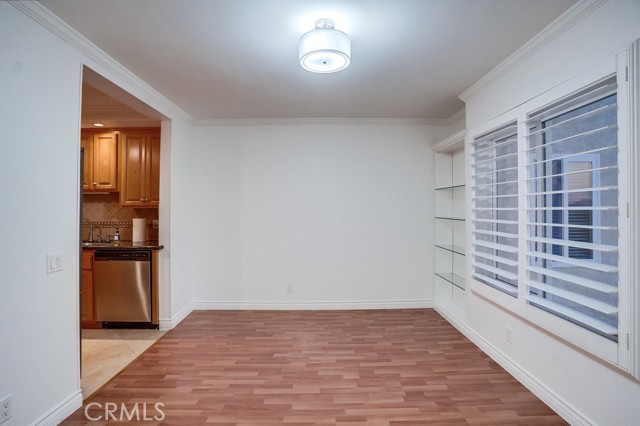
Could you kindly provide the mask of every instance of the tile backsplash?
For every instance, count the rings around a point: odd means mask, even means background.
[[[143,218],[147,220],[147,235],[149,240],[158,240],[158,229],[154,229],[153,222],[158,220],[158,209],[138,209],[119,206],[119,193],[110,193],[108,194],[84,194],[83,199],[83,218],[87,219],[94,223],[94,241],[100,234],[103,239],[112,237],[117,229],[119,229],[122,240],[132,240],[132,219],[137,218]],[[89,234],[89,224],[83,223],[83,240],[88,240]]]

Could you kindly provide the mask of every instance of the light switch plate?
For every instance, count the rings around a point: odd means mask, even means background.
[[[57,252],[47,254],[46,262],[47,261],[46,267],[47,273],[52,273],[57,272],[62,270],[62,253]]]
[[[0,401],[0,423],[4,423],[7,420],[12,417],[11,408],[11,401],[12,395],[8,395]]]

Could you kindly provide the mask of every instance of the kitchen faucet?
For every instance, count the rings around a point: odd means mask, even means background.
[[[86,218],[84,218],[83,221],[83,223],[87,222],[89,225],[89,235],[88,242],[93,242],[93,226],[94,226],[92,221]]]

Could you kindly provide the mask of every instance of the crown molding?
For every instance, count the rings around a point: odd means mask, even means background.
[[[454,124],[457,120],[462,118],[464,117],[466,113],[466,109],[464,107],[458,111],[450,116],[448,119],[445,119],[447,125],[449,125]]]
[[[449,126],[455,124],[455,122],[465,116],[466,112],[465,106],[447,118],[428,118],[424,120],[426,124]]]
[[[192,121],[194,125],[200,127],[225,126],[269,126],[292,125],[371,125],[388,124],[445,126],[452,125],[466,113],[464,108],[454,113],[450,118],[440,119],[418,118],[392,118],[388,117],[348,118],[251,118],[225,119],[196,119]]]
[[[390,124],[417,125],[428,125],[433,124],[430,120],[414,118],[261,118],[257,119],[249,118],[243,118],[239,119],[198,119],[193,121],[193,125],[201,127],[222,126],[273,126],[296,125],[367,125]]]
[[[464,147],[465,137],[466,139],[467,132],[466,130],[462,130],[458,132],[435,144],[431,148],[436,152],[442,153],[447,152],[452,152]]]
[[[564,33],[608,2],[610,0],[581,0],[560,16],[520,48],[478,81],[458,96],[462,101],[466,102],[479,91],[488,86],[497,80],[507,72],[517,66],[552,42]]]
[[[8,1],[14,7],[88,58],[104,70],[111,74],[109,80],[115,79],[114,83],[120,86],[127,86],[122,89],[135,89],[134,95],[157,110],[161,113],[171,118],[179,118],[189,121],[193,120],[189,114],[153,88],[136,75],[130,71],[53,13],[39,2],[35,1]]]

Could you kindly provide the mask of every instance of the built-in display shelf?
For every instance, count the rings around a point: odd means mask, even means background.
[[[450,191],[460,189],[464,189],[465,187],[465,185],[464,184],[460,184],[458,185],[446,186],[435,188],[436,191]]]
[[[466,186],[464,144],[466,132],[462,130],[434,146],[434,189],[433,194],[434,216],[434,298],[435,306],[461,321],[465,315],[466,300],[465,279],[467,272],[466,239]]]
[[[452,221],[465,221],[465,219],[464,217],[460,217],[442,216],[435,216],[436,219]]]
[[[436,272],[435,274],[439,277],[454,285],[459,288],[463,290],[465,290],[465,282],[464,278],[454,273],[444,272]]]
[[[457,245],[447,244],[435,244],[436,247],[459,255],[465,256],[465,247]]]

